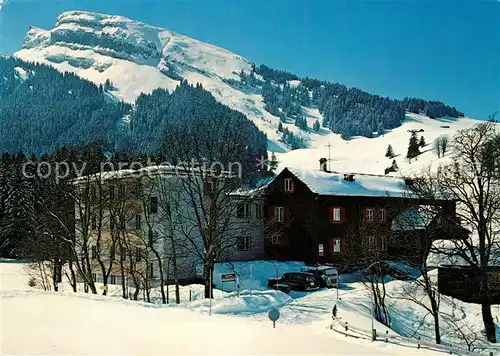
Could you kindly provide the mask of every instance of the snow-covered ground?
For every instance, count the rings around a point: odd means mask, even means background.
[[[307,293],[293,292],[289,295],[264,289],[265,280],[274,274],[268,266],[273,262],[238,263],[231,268],[238,273],[242,285],[253,279],[256,289],[233,292],[216,291],[209,316],[210,301],[202,297],[202,286],[186,286],[181,289],[181,305],[137,302],[120,299],[117,292],[108,297],[73,292],[63,283],[61,292],[47,292],[29,287],[25,264],[17,263],[0,263],[1,329],[0,350],[7,355],[45,354],[58,355],[145,355],[163,354],[190,355],[196,354],[215,355],[297,354],[306,355],[429,355],[437,353],[407,345],[401,346],[345,337],[329,329],[332,306],[337,305],[339,318],[353,327],[367,330],[371,329],[370,306],[370,294],[361,282],[342,283],[340,290],[333,289]],[[385,331],[432,340],[432,322],[423,309],[397,297],[407,282],[393,281],[387,284],[393,331],[375,321],[375,328],[383,335]],[[480,306],[458,302],[462,319],[475,330],[481,331]],[[278,306],[281,316],[274,330],[267,316],[267,310]],[[444,342],[459,347],[450,329],[443,323],[442,328]],[[452,299],[442,298],[441,309],[443,313],[451,313]],[[300,270],[301,263],[281,264],[282,270]],[[228,272],[228,266],[219,265],[215,274]],[[489,350],[495,355],[500,354],[500,350],[490,345]],[[186,298],[189,290],[194,291],[191,302]],[[500,316],[496,307],[493,312],[496,319]]]

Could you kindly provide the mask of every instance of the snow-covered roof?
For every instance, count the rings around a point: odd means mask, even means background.
[[[208,170],[205,170],[201,168],[193,168],[181,166],[177,166],[165,164],[166,165],[155,165],[147,166],[136,169],[124,169],[112,170],[80,177],[73,180],[74,183],[84,183],[90,180],[101,180],[101,181],[118,179],[135,178],[159,176],[186,176],[188,172],[193,175],[208,175],[212,173]],[[222,172],[220,177],[225,176],[230,177],[231,173],[229,172]]]
[[[353,175],[354,181],[348,181],[344,179],[344,173],[334,172],[326,172],[318,170],[299,170],[291,168],[287,168],[291,173],[308,186],[311,191],[320,195],[362,196],[387,197],[410,197],[410,192],[405,184],[404,179],[395,177],[387,177],[375,175],[348,173],[349,175]]]

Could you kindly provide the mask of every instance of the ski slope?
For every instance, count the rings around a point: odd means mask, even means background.
[[[319,158],[328,156],[327,144],[331,144],[331,170],[381,174],[393,162],[383,157],[388,144],[392,145],[397,155],[396,162],[403,172],[437,161],[430,144],[416,162],[410,164],[404,160],[409,137],[408,129],[424,129],[423,135],[429,144],[440,134],[452,135],[456,130],[473,126],[476,120],[465,118],[454,120],[436,120],[410,113],[402,126],[375,138],[354,138],[345,142],[340,136],[324,129],[319,132],[300,130],[291,123],[282,124],[290,131],[303,137],[309,148],[290,151],[280,139],[280,134],[277,129],[280,120],[266,111],[259,90],[243,85],[235,86],[228,84],[228,80],[239,81],[241,71],[248,73],[251,69],[252,61],[222,48],[181,35],[169,30],[148,25],[122,17],[71,10],[60,15],[55,26],[49,30],[31,28],[27,34],[22,48],[13,55],[26,61],[48,64],[62,72],[69,71],[98,84],[103,84],[109,78],[117,89],[112,93],[120,100],[133,103],[140,93],[149,93],[158,88],[173,90],[182,78],[192,84],[201,83],[218,101],[245,114],[268,138],[268,148],[270,152],[276,152],[280,168],[287,166],[296,168],[317,169]],[[113,39],[113,43],[107,47],[90,45],[84,39],[76,42],[56,41],[51,37],[63,33],[73,36],[90,35],[100,39],[104,37]],[[322,121],[322,117],[317,109],[302,107],[309,127],[317,120]],[[291,81],[290,86],[298,85],[298,81]]]

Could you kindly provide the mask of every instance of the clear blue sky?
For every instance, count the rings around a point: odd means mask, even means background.
[[[339,82],[378,94],[394,97],[414,96],[444,101],[460,109],[470,116],[484,118],[489,114],[500,109],[500,2],[496,0],[487,2],[475,1],[466,2],[438,0],[434,1],[417,0],[355,1],[315,0],[251,1],[204,1],[86,0],[12,0],[0,13],[0,53],[10,54],[20,47],[24,35],[31,25],[44,28],[52,28],[58,14],[65,10],[76,9],[118,14],[159,26],[223,47],[242,55],[257,63],[293,72],[299,75]]]

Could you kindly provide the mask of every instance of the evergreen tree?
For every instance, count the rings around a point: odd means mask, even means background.
[[[111,91],[115,88],[114,87],[112,83],[109,79],[106,79],[105,83],[104,88],[106,91]]]
[[[314,131],[316,131],[316,132],[320,131],[320,125],[319,120],[316,120],[313,126]]]
[[[419,143],[416,132],[412,132],[409,141],[407,156],[408,159],[411,159],[419,155],[420,153],[419,147]]]
[[[269,171],[274,172],[277,168],[277,164],[278,164],[276,156],[274,152],[272,152],[271,159],[269,162]]]
[[[423,147],[427,144],[426,143],[424,136],[421,136],[419,142],[419,147]]]
[[[8,254],[12,257],[19,257],[23,255],[23,251],[26,243],[35,230],[36,224],[35,212],[34,208],[35,202],[32,183],[23,174],[22,166],[25,161],[24,155],[19,155],[15,157],[9,169],[10,173],[7,180],[8,192],[5,202],[4,223],[0,235],[0,251],[4,254]]]
[[[391,145],[389,143],[389,147],[388,145],[386,152],[385,157],[389,158],[393,158],[395,155],[395,154]]]
[[[279,132],[283,132],[283,126],[281,120],[278,125],[278,130]]]

